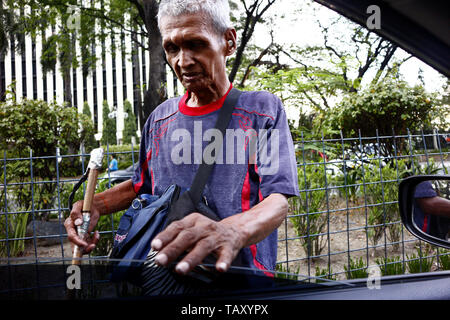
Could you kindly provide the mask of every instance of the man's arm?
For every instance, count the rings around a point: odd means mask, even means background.
[[[450,200],[437,196],[436,197],[424,198],[416,199],[424,213],[439,216],[450,217]]]
[[[95,195],[91,209],[91,218],[88,232],[92,232],[95,227],[101,215],[111,214],[128,208],[133,200],[136,196],[131,180],[128,180],[111,188]],[[64,224],[65,225],[69,241],[76,245],[84,248],[84,252],[88,253],[94,249],[99,239],[99,233],[95,232],[94,237],[85,241],[78,237],[76,230],[77,226],[81,225],[82,221],[82,213],[83,201],[77,201],[73,206],[70,216],[67,218]]]
[[[176,271],[181,274],[185,274],[201,263],[203,259],[211,253],[215,253],[218,258],[216,265],[217,270],[224,272],[229,268],[233,260],[237,255],[240,249],[256,243],[264,239],[280,225],[287,215],[288,209],[288,200],[283,194],[272,194],[249,210],[229,217],[217,222],[207,218],[199,213],[193,213],[181,220],[172,223],[152,241],[152,248],[159,251],[156,261],[159,265],[167,266],[188,249],[189,253],[176,265]]]

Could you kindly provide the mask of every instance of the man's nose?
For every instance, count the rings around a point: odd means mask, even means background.
[[[193,53],[188,50],[180,50],[178,63],[181,68],[185,68],[190,66],[194,64],[194,60],[192,54]]]

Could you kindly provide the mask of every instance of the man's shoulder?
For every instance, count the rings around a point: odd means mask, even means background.
[[[280,99],[275,95],[267,91],[243,91],[239,103],[238,109],[242,109],[248,113],[252,113],[258,115],[267,117],[273,120],[278,117],[280,112],[284,112],[284,108],[282,104]]]
[[[155,109],[152,113],[150,118],[154,122],[158,122],[162,120],[168,119],[172,116],[176,114],[178,111],[179,106],[179,102],[181,98],[179,95],[178,97],[170,98],[163,102],[158,106]]]

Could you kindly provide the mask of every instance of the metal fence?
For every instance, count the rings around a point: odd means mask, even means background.
[[[399,182],[408,175],[427,173],[432,174],[447,174],[450,163],[450,144],[444,139],[447,134],[422,132],[414,134],[409,133],[405,135],[376,135],[372,137],[321,137],[317,139],[302,133],[295,143],[299,177],[300,197],[290,199],[290,208],[288,216],[278,230],[278,250],[277,271],[336,280],[359,277],[367,277],[369,266],[377,264],[384,274],[423,272],[448,268],[448,252],[415,239],[401,224],[398,207],[397,194]],[[36,156],[31,149],[28,157],[14,157],[3,151],[0,197],[0,258],[3,264],[19,263],[20,259],[33,260],[37,263],[71,257],[71,250],[63,223],[68,214],[68,197],[73,186],[86,169],[89,154],[60,155],[58,151],[48,156]],[[107,257],[112,245],[114,234],[121,212],[113,215],[101,217],[98,226],[102,240],[90,256]],[[105,155],[109,166],[109,155],[114,154],[118,157],[120,170],[137,163],[138,156],[138,146],[107,146]],[[98,192],[109,188],[117,182],[112,173],[105,173],[99,176]],[[82,198],[83,187],[77,197]]]

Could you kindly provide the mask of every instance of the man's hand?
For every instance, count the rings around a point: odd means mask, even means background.
[[[182,254],[188,250],[188,254],[177,264],[175,270],[181,274],[186,274],[202,262],[205,257],[212,253],[217,256],[216,269],[221,272],[227,271],[240,249],[261,241],[277,228],[286,217],[288,209],[287,198],[281,194],[272,194],[261,202],[246,212],[239,213],[226,218],[218,222],[212,220],[198,213],[193,213],[178,221],[173,222],[152,241],[151,245],[153,249],[159,252],[156,258],[156,263],[163,266],[167,266],[174,261]]]
[[[95,227],[101,215],[112,214],[112,213],[127,209],[136,196],[133,187],[131,179],[116,185],[112,188],[95,195],[92,203],[90,217],[90,225],[88,229],[88,233],[91,233]],[[64,224],[67,232],[69,241],[73,244],[79,246],[84,249],[84,253],[89,253],[94,249],[100,238],[98,231],[94,233],[93,237],[89,237],[85,240],[80,238],[77,233],[77,226],[82,225],[82,213],[83,201],[79,201],[74,204],[71,212],[69,218],[67,218]]]
[[[95,232],[92,238],[89,235],[95,227],[99,219],[100,215],[98,210],[93,206],[91,207],[90,222],[86,239],[81,239],[78,235],[77,231],[77,227],[81,225],[83,220],[82,213],[83,201],[77,201],[73,206],[72,210],[69,217],[65,221],[64,225],[67,232],[68,238],[72,245],[76,245],[83,249],[84,254],[90,253],[95,247],[99,240],[100,236],[98,231]]]
[[[213,252],[217,257],[216,269],[221,272],[226,272],[241,248],[245,245],[245,238],[242,230],[235,224],[230,223],[227,219],[217,222],[210,219],[198,213],[193,213],[180,220],[172,223],[152,241],[151,245],[153,249],[159,251],[155,261],[162,266],[166,266],[177,259],[176,258],[188,250],[188,253],[177,265],[175,269],[179,274],[187,274],[196,266],[202,263],[203,259]]]

